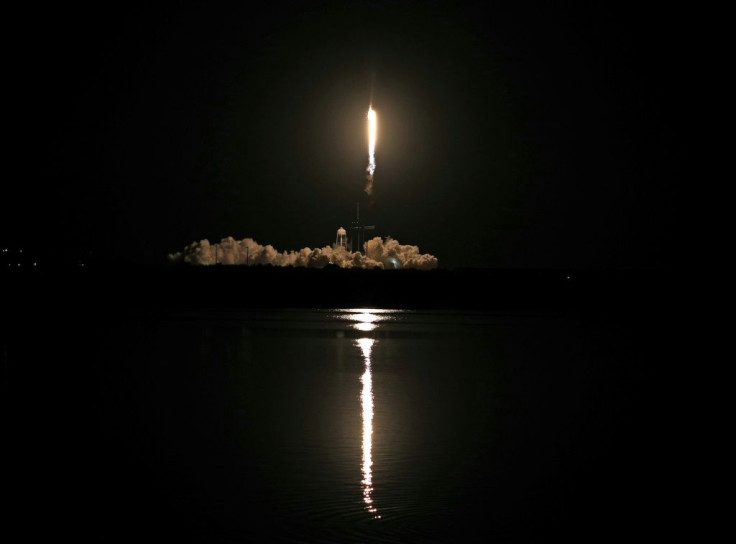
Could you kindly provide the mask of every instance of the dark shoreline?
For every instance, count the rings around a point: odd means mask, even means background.
[[[646,311],[666,312],[676,308],[681,301],[685,278],[660,270],[603,270],[515,269],[395,270],[391,271],[329,268],[319,269],[242,266],[126,266],[118,267],[2,271],[0,275],[3,299],[18,310],[70,304],[77,308],[132,310],[139,312],[158,309],[225,308],[352,308],[361,307],[502,312],[567,312],[591,314],[616,314]]]

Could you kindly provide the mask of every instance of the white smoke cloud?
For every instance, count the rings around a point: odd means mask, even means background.
[[[225,265],[263,265],[322,268],[329,264],[345,268],[377,268],[381,269],[402,268],[429,270],[437,267],[438,259],[431,254],[421,254],[417,246],[399,244],[397,240],[389,238],[384,241],[379,236],[365,242],[365,253],[348,251],[342,247],[304,248],[298,251],[279,252],[271,245],[263,246],[249,237],[239,241],[227,236],[217,243],[213,244],[206,239],[189,244],[183,251],[169,254],[168,258],[171,263],[186,263],[194,265],[212,265],[218,263]]]
[[[365,251],[368,258],[374,261],[383,263],[385,268],[404,268],[426,270],[436,268],[439,260],[431,254],[420,254],[418,246],[408,245],[401,245],[396,239],[388,238],[385,242],[379,237],[375,237],[365,243]]]

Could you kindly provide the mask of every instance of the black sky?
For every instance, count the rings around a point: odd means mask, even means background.
[[[250,237],[281,250],[328,246],[339,226],[348,226],[359,201],[364,222],[376,224],[376,235],[390,236],[439,257],[440,267],[660,267],[676,263],[679,216],[678,158],[676,154],[681,15],[632,3],[587,2],[570,9],[553,3],[383,2],[311,2],[255,8],[247,4],[106,4],[100,7],[18,8],[7,17],[15,43],[6,66],[12,175],[4,181],[0,242],[55,256],[90,254],[102,259],[157,264],[195,240]],[[367,150],[365,117],[372,91],[380,122],[374,194],[370,200],[362,193]]]

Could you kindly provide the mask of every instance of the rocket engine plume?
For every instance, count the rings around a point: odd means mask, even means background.
[[[369,108],[367,116],[368,122],[368,165],[366,169],[366,185],[364,190],[368,195],[372,195],[373,185],[373,178],[376,167],[375,158],[375,147],[377,131],[377,122],[376,113],[371,104]]]

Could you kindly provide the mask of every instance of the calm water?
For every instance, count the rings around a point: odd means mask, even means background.
[[[602,541],[639,536],[661,537],[663,523],[671,517],[677,485],[673,480],[672,396],[665,389],[674,370],[661,344],[667,332],[645,320],[615,320],[368,309],[197,311],[123,318],[72,318],[61,312],[11,326],[4,345],[9,451],[5,480],[12,504],[5,513],[28,536],[73,535],[76,541],[164,539],[210,542],[440,542],[513,541],[559,537],[576,541]]]

